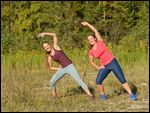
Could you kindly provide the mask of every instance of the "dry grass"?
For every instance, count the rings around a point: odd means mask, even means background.
[[[101,102],[99,99],[99,95],[97,91],[97,88],[95,84],[95,79],[97,75],[97,71],[90,66],[88,66],[87,73],[85,77],[85,82],[93,91],[96,97],[94,101],[89,98],[78,86],[70,76],[66,76],[61,79],[57,84],[57,89],[59,98],[53,99],[51,96],[51,90],[47,87],[49,87],[49,79],[53,76],[54,72],[50,72],[45,69],[43,65],[43,57],[36,54],[24,56],[20,55],[16,56],[6,56],[2,55],[2,63],[1,70],[2,68],[1,81],[1,111],[8,111],[12,112],[17,111],[36,111],[40,112],[47,111],[51,112],[54,111],[74,111],[78,112],[86,111],[90,112],[95,111],[97,112],[102,111],[149,111],[149,70],[148,61],[142,59],[138,61],[131,65],[127,65],[123,66],[124,73],[132,89],[136,92],[138,99],[137,101],[131,101],[128,94],[124,91],[121,85],[112,73],[108,76],[104,82],[105,90],[108,96],[108,100]],[[79,61],[72,57],[73,61],[74,61],[78,71],[81,75],[81,78],[83,78],[83,73],[85,69],[86,65],[86,58],[80,59],[84,61]]]

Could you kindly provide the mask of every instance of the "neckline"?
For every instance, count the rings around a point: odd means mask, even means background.
[[[97,49],[97,44],[96,42],[96,45],[93,46],[92,49],[95,50]],[[95,48],[94,46],[95,46],[96,46]]]

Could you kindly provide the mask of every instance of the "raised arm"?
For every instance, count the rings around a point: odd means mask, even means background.
[[[53,45],[55,49],[60,49],[57,43],[57,37],[55,33],[51,33],[43,32],[44,33],[39,33],[37,36],[42,38],[43,37],[46,35],[52,36],[53,38],[53,42],[54,40]]]
[[[96,28],[87,22],[85,21],[84,21],[80,23],[84,26],[87,26],[94,32],[97,39],[97,40],[101,40],[102,42],[102,40],[101,36]]]

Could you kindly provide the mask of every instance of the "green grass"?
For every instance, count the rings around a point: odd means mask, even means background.
[[[87,96],[79,87],[70,76],[64,76],[61,80],[57,82],[57,90],[59,98],[53,99],[51,95],[51,90],[47,88],[49,85],[49,81],[55,72],[53,71],[49,71],[45,69],[43,53],[35,52],[19,52],[14,55],[10,54],[5,55],[1,54],[2,61],[1,64],[1,111],[8,111],[12,112],[17,111],[51,111],[49,112],[56,111],[80,111],[78,112],[85,111],[116,111],[149,111],[149,89],[148,91],[149,83],[149,70],[148,61],[149,55],[147,59],[144,55],[140,59],[133,63],[128,63],[128,64],[120,62],[124,72],[126,78],[130,85],[133,90],[136,90],[136,92],[138,99],[137,101],[131,101],[128,94],[123,90],[122,86],[116,78],[111,72],[104,82],[105,90],[108,96],[108,100],[101,102],[99,100],[99,95],[95,81],[98,72],[93,67],[89,65],[87,71],[84,81],[91,88],[92,88],[94,93],[96,97],[96,101],[93,101],[89,98]],[[88,57],[86,57],[87,51],[75,50],[70,53],[69,51],[65,50],[67,54],[73,61],[82,78],[83,78],[83,74],[86,67]]]

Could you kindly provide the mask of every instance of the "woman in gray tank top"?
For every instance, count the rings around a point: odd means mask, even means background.
[[[52,96],[55,97],[57,96],[56,91],[56,82],[60,79],[66,74],[69,74],[82,88],[87,94],[88,96],[93,97],[94,97],[90,92],[87,86],[82,80],[79,75],[75,67],[72,62],[63,51],[64,50],[61,50],[57,43],[57,37],[55,33],[48,33],[42,32],[44,33],[40,33],[36,36],[40,37],[44,37],[46,35],[52,36],[54,41],[53,43],[53,47],[49,47],[51,46],[47,43],[43,43],[43,47],[48,54],[47,60],[48,64],[50,70],[55,70],[57,71],[53,76],[50,81],[50,86],[52,90]],[[59,63],[60,65],[60,67],[58,68],[52,66],[52,60],[53,60]]]

